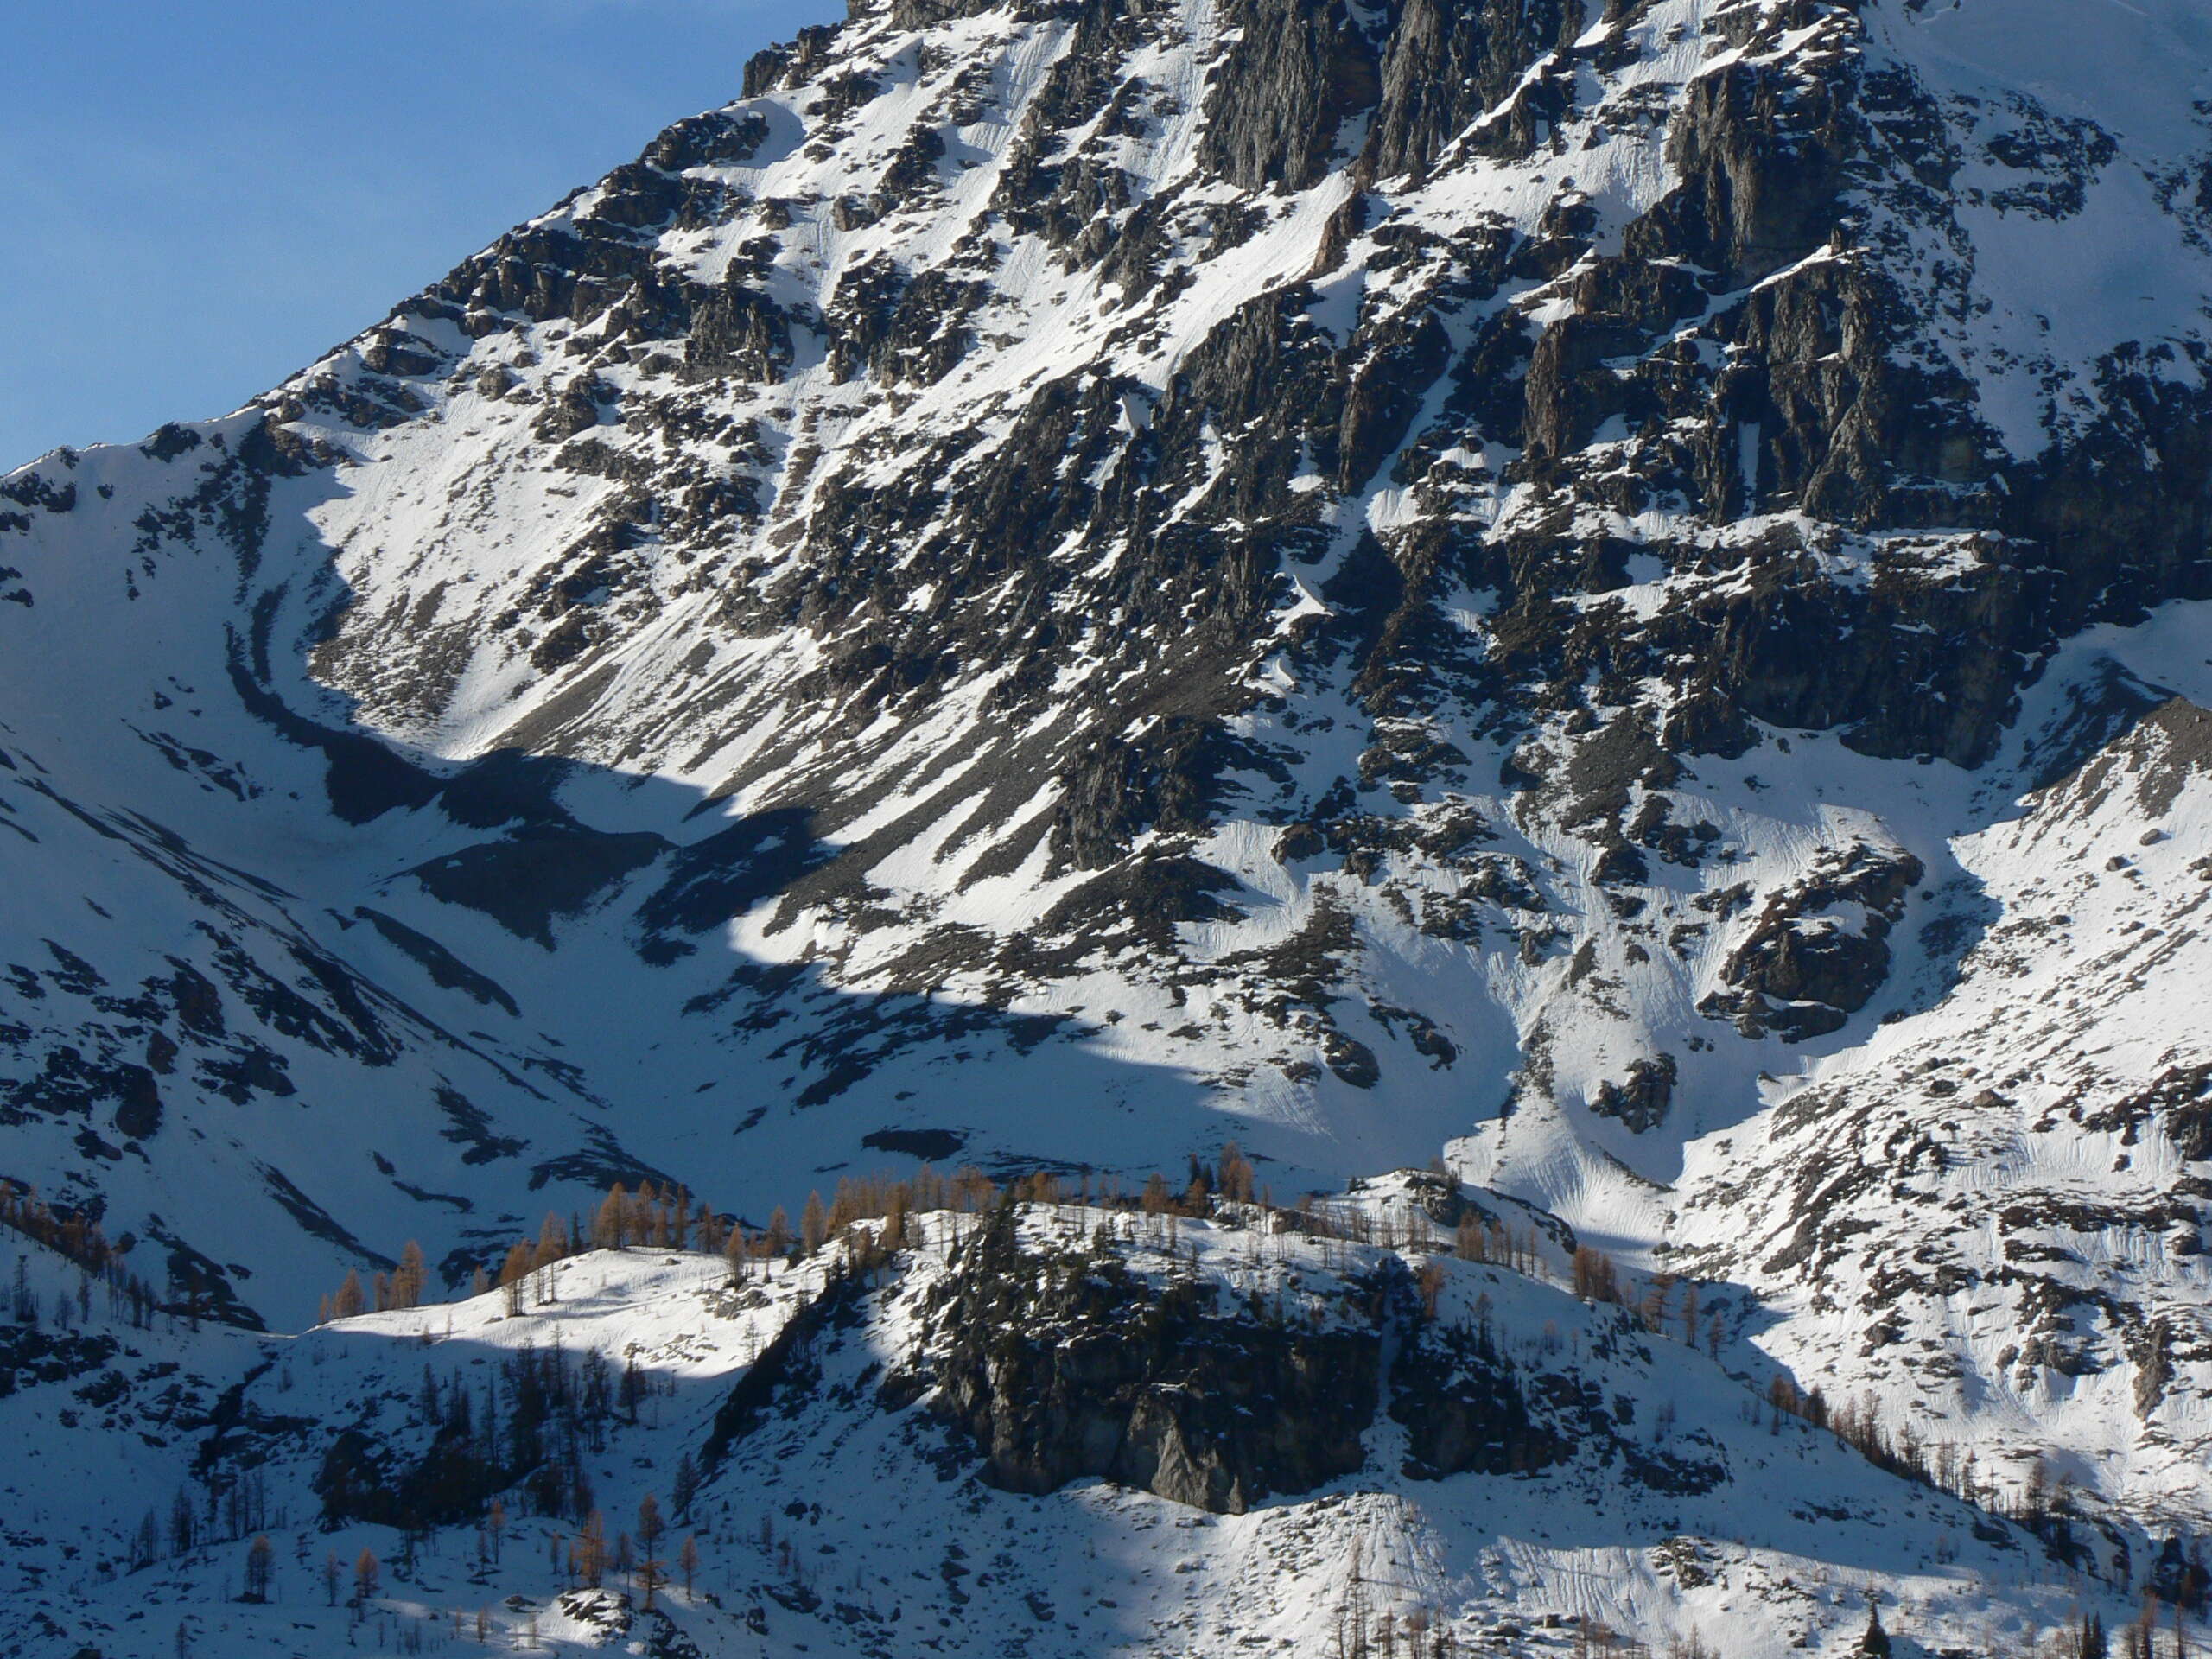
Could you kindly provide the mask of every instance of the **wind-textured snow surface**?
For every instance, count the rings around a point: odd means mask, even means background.
[[[100,1224],[170,1304],[241,1328],[297,1329],[349,1268],[373,1272],[419,1239],[445,1289],[615,1181],[677,1181],[753,1225],[847,1172],[938,1163],[1171,1176],[1238,1140],[1276,1201],[1433,1158],[1641,1269],[1686,1274],[1728,1319],[1726,1363],[1910,1423],[2012,1499],[2063,1473],[2099,1517],[2098,1569],[2139,1575],[2145,1548],[2205,1522],[2212,1030],[2204,1015],[2212,434],[2205,24],[2188,4],[1664,0],[1360,6],[890,0],[754,60],[738,103],[691,119],[246,410],[116,448],[50,455],[0,482],[0,1174]]]

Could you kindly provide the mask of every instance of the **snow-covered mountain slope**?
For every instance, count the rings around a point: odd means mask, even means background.
[[[20,470],[0,486],[0,823],[10,861],[0,911],[1,1173],[97,1214],[148,1274],[234,1319],[296,1325],[342,1273],[420,1238],[450,1287],[537,1219],[622,1179],[673,1177],[753,1221],[837,1172],[912,1158],[1142,1174],[1240,1140],[1279,1198],[1437,1155],[1632,1261],[1692,1271],[1801,1386],[1920,1413],[2017,1491],[2037,1450],[2145,1524],[2201,1524],[2205,1033],[2191,921],[2212,832],[2196,805],[2207,683],[2208,41],[2195,5],[1999,0],[1422,0],[1326,8],[1294,0],[887,0],[754,61],[739,103],[672,125],[639,159],[513,232],[246,411]]]
[[[2173,696],[2037,792],[2012,817],[1952,843],[1979,913],[1961,910],[1948,994],[1770,1090],[1772,1108],[1742,1129],[1693,1147],[1674,1258],[1684,1270],[1752,1287],[1770,1308],[1792,1310],[1776,1349],[1801,1370],[1865,1383],[1936,1440],[1995,1438],[2018,1472],[2052,1447],[2064,1471],[2145,1513],[2200,1503],[2206,1431],[2204,1204],[2203,1096],[2212,1070],[2197,1010],[2212,971],[2198,915],[2212,898],[2205,824],[2212,803],[2212,712]],[[2203,648],[2192,626],[2171,642],[2195,655]]]
[[[1367,1641],[1530,1656],[1574,1652],[1580,1620],[1664,1649],[1695,1636],[1713,1653],[1855,1652],[1872,1598],[1891,1632],[1948,1650],[2024,1652],[2091,1607],[2123,1618],[2125,1602],[2082,1601],[2034,1536],[1945,1495],[1878,1471],[1820,1428],[1770,1410],[1695,1348],[1510,1268],[1200,1221],[1045,1205],[986,1215],[917,1217],[907,1248],[861,1268],[840,1249],[733,1287],[718,1258],[631,1250],[569,1257],[523,1294],[346,1320],[294,1338],[105,1327],[98,1313],[48,1337],[86,1350],[0,1401],[25,1457],[11,1468],[8,1654],[133,1659],[186,1650],[243,1656],[450,1644],[688,1655],[1327,1652]],[[491,1468],[512,1478],[495,1525],[461,1505]],[[131,1473],[55,1464],[104,1443]],[[621,1554],[664,1568],[652,1607]],[[650,1494],[670,1529],[650,1549],[638,1516]],[[595,1522],[609,1558],[600,1573],[576,1559]],[[265,1590],[249,1576],[256,1537],[270,1541]],[[1025,1316],[1013,1329],[979,1326],[980,1307]],[[374,1587],[357,1598],[362,1550],[376,1556]],[[97,1418],[106,1441],[63,1430]]]

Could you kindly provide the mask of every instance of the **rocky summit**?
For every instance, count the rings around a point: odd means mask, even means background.
[[[0,1350],[9,1527],[0,1654],[69,1659],[501,1644],[688,1656],[1664,1654],[2163,1655],[2199,1639],[2212,1457],[2212,14],[2196,0],[861,0],[746,66],[738,101],[688,119],[248,407],[118,447],[50,453],[0,484],[0,1239],[18,1262]]]

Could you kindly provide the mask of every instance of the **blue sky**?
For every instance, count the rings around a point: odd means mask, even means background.
[[[0,53],[0,471],[59,444],[136,440],[162,421],[223,413],[343,340],[505,228],[636,153],[668,121],[736,97],[745,59],[759,47],[842,13],[830,0],[391,0],[338,5],[270,0],[179,6],[175,0],[79,0],[14,11]]]

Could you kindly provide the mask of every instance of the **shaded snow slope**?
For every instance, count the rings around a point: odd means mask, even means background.
[[[378,1643],[472,1643],[481,1609],[495,1643],[724,1655],[936,1653],[1007,1643],[1025,1652],[1325,1652],[1347,1619],[1419,1618],[1491,1652],[1567,1653],[1580,1618],[1656,1644],[1698,1631],[1720,1652],[1853,1652],[1872,1593],[1891,1630],[1929,1643],[2018,1651],[2079,1605],[2036,1539],[1948,1497],[1881,1473],[1806,1423],[1765,1417],[1753,1393],[1694,1350],[1504,1268],[1445,1260],[1430,1313],[1395,1252],[1212,1226],[1062,1207],[1023,1211],[995,1255],[985,1217],[925,1217],[916,1245],[860,1280],[836,1276],[828,1258],[733,1291],[713,1259],[628,1251],[569,1258],[514,1315],[504,1295],[341,1322],[296,1338],[122,1329],[111,1357],[0,1399],[10,1431],[37,1451],[14,1471],[10,1653],[65,1656],[89,1644],[114,1659],[172,1652],[180,1625],[193,1651],[294,1653]],[[1070,1275],[1127,1279],[1138,1309],[1184,1298],[1202,1324],[1385,1354],[1347,1402],[1365,1422],[1353,1472],[1220,1514],[1096,1479],[1030,1494],[988,1479],[971,1444],[938,1415],[958,1336],[934,1316],[961,1287],[1052,1303]],[[391,1528],[342,1517],[369,1488],[364,1445],[386,1486],[522,1417],[518,1363],[585,1390],[598,1362],[640,1379],[633,1401],[581,1408],[574,1442],[550,1419],[543,1450],[577,1463],[549,1514],[517,1484],[496,1536],[474,1523],[426,1529],[408,1550]],[[613,1550],[651,1491],[675,1524],[658,1611],[612,1566],[596,1590],[574,1586],[565,1560],[596,1509]],[[1440,1473],[1420,1459],[1443,1394],[1477,1402],[1530,1467]],[[189,1548],[170,1542],[170,1491],[203,1487],[255,1505],[240,1537],[227,1496],[213,1500]],[[53,1465],[93,1441],[58,1426],[99,1414],[133,1478]],[[275,1546],[270,1599],[238,1600],[251,1536]],[[676,1516],[669,1479],[685,1456],[706,1472],[688,1514]],[[129,1552],[143,1514],[156,1516],[155,1559],[133,1565]],[[351,1608],[363,1548],[380,1563],[375,1592]],[[1082,1315],[1025,1335],[1081,1343]],[[1075,1387],[1045,1414],[1110,1404]],[[1139,1383],[1138,1398],[1173,1401],[1175,1377]],[[680,1584],[684,1536],[699,1548],[690,1593]],[[343,1571],[335,1607],[322,1579],[334,1554]],[[97,1315],[72,1337],[97,1344],[111,1335]],[[1397,1408],[1427,1402],[1410,1436]]]

